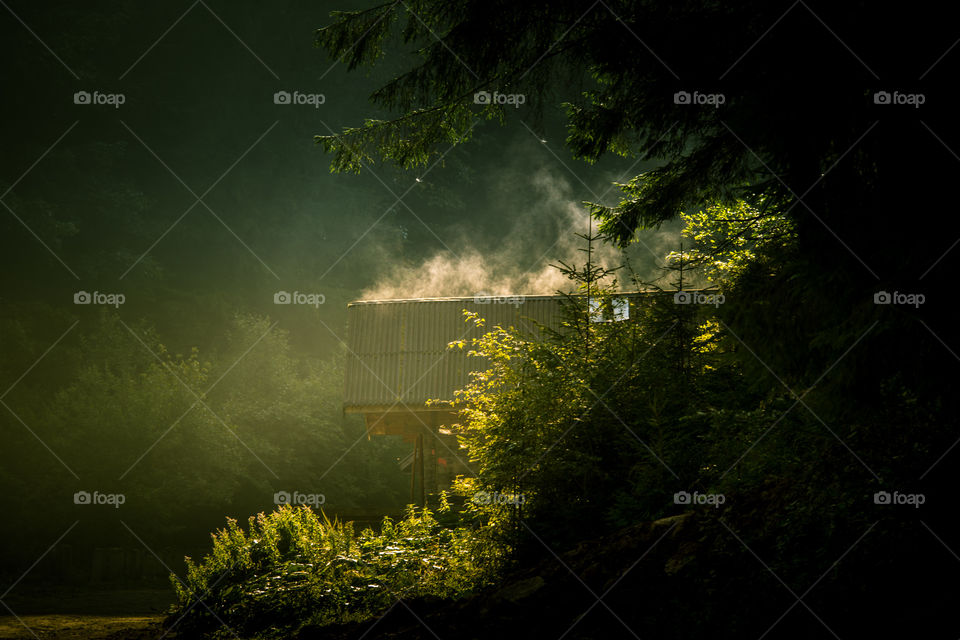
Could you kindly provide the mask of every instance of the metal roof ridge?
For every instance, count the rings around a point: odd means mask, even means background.
[[[347,303],[348,306],[359,304],[372,304],[414,302],[437,302],[454,301],[473,302],[477,304],[486,304],[476,299],[480,297],[491,298],[509,298],[516,297],[524,299],[561,299],[569,297],[587,297],[586,293],[571,293],[569,294],[512,294],[473,296],[427,297],[415,298],[367,299],[354,300]],[[614,292],[609,295],[622,297],[656,293],[671,294],[681,290],[675,289],[651,289],[642,291]],[[693,292],[717,290],[718,286],[692,289],[683,289],[683,291]]]

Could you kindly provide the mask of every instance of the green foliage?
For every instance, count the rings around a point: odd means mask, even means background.
[[[795,219],[806,217],[801,201],[825,199],[838,205],[852,192],[865,193],[892,185],[904,168],[874,140],[861,138],[876,120],[866,87],[875,75],[856,61],[885,58],[882,46],[862,39],[856,42],[857,58],[837,53],[835,39],[806,16],[789,20],[773,39],[765,40],[770,25],[782,23],[783,6],[756,1],[736,3],[684,2],[665,5],[621,0],[594,11],[573,0],[528,2],[419,0],[410,2],[385,2],[367,10],[333,13],[331,23],[316,32],[316,44],[351,68],[402,58],[404,67],[370,96],[377,106],[397,114],[390,120],[370,120],[336,135],[316,137],[333,156],[333,171],[358,171],[361,163],[383,158],[405,167],[423,165],[468,134],[473,123],[485,118],[503,119],[511,114],[500,105],[473,105],[473,93],[482,90],[524,94],[533,118],[560,105],[566,108],[567,144],[573,155],[593,162],[608,153],[661,162],[622,185],[625,197],[617,206],[591,205],[605,235],[626,246],[639,228],[651,228],[679,214],[718,201],[733,205],[737,199],[762,200]],[[903,12],[877,12],[866,18],[854,7],[833,4],[810,9],[820,22],[869,33],[899,28]],[[842,157],[844,180],[820,181],[825,172],[834,170]],[[721,96],[718,104],[692,103],[691,94]],[[764,45],[745,54],[744,42]],[[846,156],[844,151],[856,146],[864,151]],[[844,212],[852,224],[858,213]]]
[[[72,382],[58,391],[48,403],[30,408],[28,419],[53,435],[51,446],[57,451],[65,451],[77,474],[93,487],[119,486],[118,477],[125,481],[119,490],[127,494],[130,506],[127,516],[136,521],[149,515],[161,521],[171,534],[180,530],[195,511],[216,508],[230,498],[239,486],[236,470],[242,459],[240,444],[231,432],[234,425],[221,423],[217,413],[199,404],[205,389],[212,384],[210,363],[202,360],[196,348],[187,355],[169,353],[152,332],[146,330],[139,344],[137,330],[128,331],[115,317],[104,314],[96,331],[83,338],[79,351],[86,356]]]
[[[432,1],[416,0],[409,2],[387,2],[366,10],[332,13],[333,23],[316,31],[316,43],[332,57],[342,59],[350,69],[380,62],[389,46],[399,43],[413,49],[416,65],[383,85],[371,97],[373,102],[386,109],[403,111],[403,116],[388,120],[367,119],[362,126],[347,128],[340,134],[315,136],[327,152],[333,153],[332,170],[359,172],[363,164],[383,158],[405,168],[423,166],[444,147],[468,141],[478,118],[503,121],[505,106],[492,103],[480,106],[474,104],[473,95],[482,89],[518,94],[536,86],[542,92],[546,69],[553,67],[553,60],[542,55],[556,44],[556,32],[548,20],[536,19],[533,28],[511,44],[513,55],[503,56],[505,48],[499,37],[480,37],[476,34],[497,34],[514,27],[522,7],[506,3],[473,8],[455,4],[438,5]],[[466,9],[482,22],[463,28],[460,22]]]
[[[795,223],[785,216],[753,207],[743,200],[739,200],[728,206],[717,203],[695,213],[681,213],[680,217],[684,224],[682,235],[695,241],[694,247],[681,255],[675,252],[668,254],[667,262],[682,258],[688,267],[696,269],[712,282],[731,287],[749,270],[756,271],[763,269],[768,275],[783,263],[775,258],[783,259],[783,250],[796,243]]]
[[[592,321],[585,296],[570,296],[561,329],[542,341],[498,326],[473,343],[470,354],[486,358],[491,367],[475,375],[470,385],[457,395],[462,417],[461,439],[479,476],[460,483],[461,494],[505,495],[504,500],[472,507],[505,533],[522,516],[544,539],[566,543],[639,520],[660,518],[671,510],[673,491],[707,481],[703,471],[709,448],[704,441],[707,425],[682,425],[685,417],[720,408],[744,406],[751,396],[737,384],[737,366],[729,361],[719,325],[705,311],[674,303],[672,292],[634,297],[629,321]],[[610,274],[565,267],[566,273],[585,287],[589,275],[591,297],[602,309],[612,307],[613,290],[596,284]],[[483,323],[475,314],[468,314],[467,321]]]
[[[122,324],[117,316],[106,311],[65,340],[55,376],[28,379],[4,399],[23,423],[7,410],[0,418],[9,446],[0,448],[0,464],[10,496],[0,532],[36,540],[38,547],[61,522],[79,517],[71,500],[57,500],[36,515],[31,505],[49,495],[67,495],[78,490],[124,493],[123,521],[152,547],[196,545],[226,514],[244,516],[270,507],[277,490],[319,493],[338,511],[377,508],[391,513],[402,505],[406,479],[394,469],[398,444],[387,439],[367,440],[361,423],[341,414],[343,354],[324,361],[299,356],[289,343],[288,336],[268,319],[245,314],[236,316],[219,349],[192,349],[186,354],[170,353],[157,333],[142,323]],[[80,548],[130,545],[130,535],[107,510],[88,511],[74,541]],[[32,333],[22,326],[24,344],[31,345]],[[3,561],[16,552],[13,548],[2,551]],[[54,455],[80,477],[76,480]]]
[[[476,340],[450,343],[489,363],[457,396],[460,439],[479,475],[456,480],[454,492],[467,499],[458,520],[446,494],[439,499],[442,518],[471,526],[444,528],[429,511],[410,511],[402,522],[385,521],[379,535],[319,520],[311,511],[284,509],[252,519],[246,533],[233,522],[214,537],[214,550],[201,564],[192,564],[178,594],[186,629],[212,632],[223,620],[231,631],[280,635],[303,623],[326,624],[375,616],[401,597],[459,598],[486,584],[533,546],[530,533],[558,550],[632,524],[699,508],[697,540],[684,543],[684,560],[673,569],[722,602],[733,571],[737,596],[767,603],[771,597],[759,583],[763,566],[736,573],[751,558],[730,530],[738,531],[774,572],[802,585],[822,581],[824,590],[843,585],[841,573],[822,574],[875,520],[868,494],[875,489],[872,467],[881,474],[881,482],[902,486],[924,471],[904,450],[926,461],[948,441],[934,411],[902,377],[885,380],[882,404],[852,412],[837,402],[839,383],[801,389],[802,399],[769,374],[755,380],[743,360],[755,357],[712,306],[676,303],[672,292],[649,292],[633,299],[629,321],[609,320],[617,295],[612,273],[590,265],[561,267],[585,295],[569,296],[561,328],[537,338],[497,326]],[[687,235],[696,241],[691,262],[736,292],[758,277],[778,278],[776,258],[794,250],[793,227],[785,218],[739,205],[713,207],[687,218]],[[722,509],[675,505],[673,493],[682,490],[724,495]],[[716,607],[689,624],[708,628],[721,620],[738,629],[752,628],[754,622]],[[893,525],[894,534],[878,548],[887,553],[908,536],[904,526]],[[465,321],[483,325],[481,316],[465,311]]]
[[[352,523],[333,522],[309,509],[284,506],[273,512],[250,517],[246,531],[230,518],[226,527],[213,534],[213,549],[199,564],[188,559],[188,570],[184,580],[171,576],[179,604],[168,620],[184,632],[252,633],[281,637],[305,623],[320,624],[365,619],[385,610],[401,598],[462,596],[485,584],[491,575],[489,560],[478,554],[473,535],[468,529],[448,529],[440,526],[429,510],[409,507],[404,518],[395,522],[386,517],[378,534],[369,528],[355,535]]]

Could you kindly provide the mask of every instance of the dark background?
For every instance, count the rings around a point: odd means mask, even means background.
[[[324,493],[329,512],[349,515],[394,512],[404,503],[405,481],[392,462],[406,450],[384,439],[366,441],[359,421],[343,417],[339,407],[346,303],[358,298],[553,292],[566,283],[551,263],[583,260],[584,200],[617,202],[612,182],[633,176],[648,165],[618,158],[587,166],[564,151],[560,105],[535,119],[521,107],[505,127],[481,122],[470,145],[453,149],[428,170],[405,172],[382,164],[356,175],[334,175],[314,138],[383,114],[366,97],[406,62],[399,56],[366,75],[351,73],[313,45],[314,33],[342,3],[232,3],[9,2],[0,13],[2,132],[0,238],[0,471],[0,572],[11,585],[41,556],[25,583],[140,575],[138,568],[106,570],[94,549],[116,547],[152,563],[154,551],[169,561],[202,548],[226,515],[241,519],[273,506],[272,493],[280,489]],[[663,256],[678,245],[677,225],[667,225],[624,253],[605,246],[595,256],[614,265],[629,257],[637,274],[658,279]],[[81,490],[125,494],[123,507],[75,505],[71,496]],[[275,306],[272,295],[281,290],[324,294],[323,306]],[[278,90],[324,94],[322,106],[273,104]],[[122,307],[73,304],[78,291],[124,294]],[[124,94],[122,106],[74,104],[77,91]],[[191,405],[221,376],[205,407]]]

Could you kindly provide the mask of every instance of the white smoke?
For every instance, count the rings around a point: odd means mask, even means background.
[[[515,217],[514,223],[493,246],[478,247],[479,242],[470,236],[471,230],[468,223],[453,241],[445,241],[447,248],[414,265],[394,265],[375,284],[362,292],[363,299],[384,299],[457,296],[522,294],[531,295],[574,291],[576,285],[554,266],[560,261],[580,267],[587,262],[587,242],[582,236],[596,231],[596,223],[591,224],[586,208],[574,195],[573,180],[557,174],[552,168],[542,167],[532,172],[521,172],[526,189],[533,191],[535,204]],[[629,258],[640,279],[651,281],[660,277],[663,259],[669,251],[678,248],[679,230],[674,226],[670,229],[643,232],[640,241],[625,252],[607,243],[596,241],[592,243],[591,262],[609,268],[620,266]],[[626,270],[617,273],[621,290],[628,290],[633,286]],[[614,189],[609,192],[610,199],[620,197],[620,191]]]

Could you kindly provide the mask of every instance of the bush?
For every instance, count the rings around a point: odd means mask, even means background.
[[[202,634],[283,636],[306,623],[325,624],[369,618],[393,605],[399,598],[461,596],[488,582],[491,563],[478,553],[471,530],[442,528],[428,509],[409,508],[404,518],[396,523],[385,517],[379,534],[368,528],[355,536],[352,523],[333,522],[305,507],[282,506],[276,511],[251,517],[246,532],[231,518],[226,527],[212,535],[213,549],[199,564],[188,558],[186,580],[171,576],[179,603],[166,622],[182,633]]]

